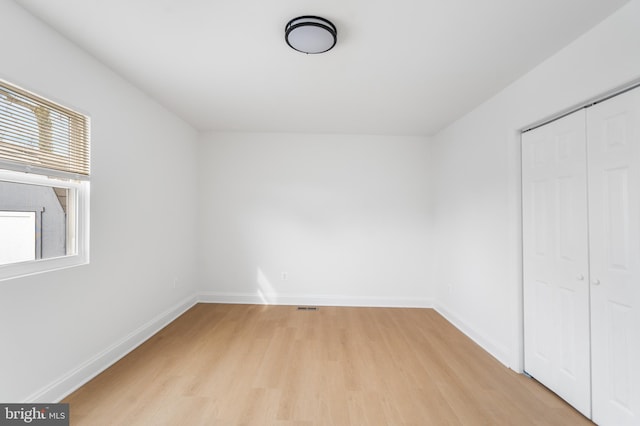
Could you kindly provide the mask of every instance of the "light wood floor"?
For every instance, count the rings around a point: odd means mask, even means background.
[[[296,307],[276,306],[198,304],[143,345],[64,400],[70,404],[72,425],[406,425],[566,425],[589,424],[588,420],[538,383],[506,368],[431,309],[343,308],[321,307],[319,311],[297,311]]]

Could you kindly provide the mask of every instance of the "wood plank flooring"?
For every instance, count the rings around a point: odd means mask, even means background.
[[[457,425],[568,425],[591,424],[588,420],[538,383],[506,368],[431,309],[417,309],[321,307],[318,311],[300,311],[292,306],[198,304],[133,352],[72,394],[64,402],[70,403],[71,425]]]

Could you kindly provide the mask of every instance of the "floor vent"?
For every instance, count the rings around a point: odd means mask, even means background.
[[[298,305],[297,310],[312,311],[318,311],[319,309],[318,307],[310,306],[299,306]]]

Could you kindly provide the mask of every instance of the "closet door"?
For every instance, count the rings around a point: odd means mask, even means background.
[[[609,425],[640,424],[640,195],[640,90],[636,89],[596,105],[588,110],[587,122],[588,134],[591,274],[593,419],[597,424]]]
[[[524,296],[525,356],[525,371],[558,394],[586,416],[590,418],[590,360],[587,197],[585,111],[582,110],[522,135]]]

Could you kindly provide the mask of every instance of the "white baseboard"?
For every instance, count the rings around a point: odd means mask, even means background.
[[[280,305],[321,306],[369,307],[391,307],[414,308],[433,308],[433,301],[429,299],[399,298],[365,297],[322,295],[272,295],[256,293],[231,293],[209,292],[203,292],[199,294],[199,301],[203,303],[246,304]]]
[[[494,342],[487,338],[444,306],[440,304],[436,304],[434,308],[438,313],[481,347],[492,356],[507,367],[510,368],[510,359],[508,350],[504,347]]]
[[[120,340],[43,388],[34,393],[25,399],[23,403],[52,402],[58,402],[105,370],[132,351],[197,303],[197,296],[191,296],[165,311],[127,335]]]

